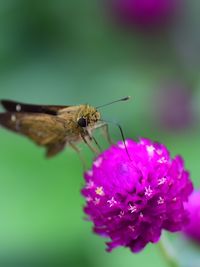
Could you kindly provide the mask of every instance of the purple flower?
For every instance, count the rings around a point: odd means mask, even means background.
[[[192,89],[185,84],[180,82],[172,82],[161,87],[154,97],[154,100],[156,97],[156,104],[157,102],[155,113],[155,117],[161,126],[167,130],[183,130],[191,127],[194,122],[196,118],[192,103],[194,95]]]
[[[169,22],[176,12],[177,8],[177,0],[111,0],[111,7],[112,13],[116,19],[121,24],[129,26],[138,26],[141,28],[153,28],[157,27],[162,26],[168,22]]]
[[[185,208],[187,209],[190,214],[190,223],[185,227],[184,232],[187,236],[196,241],[199,243],[200,243],[200,190],[196,191],[194,191],[190,197],[188,203],[185,204]]]
[[[109,251],[118,246],[122,246],[129,247],[133,252],[137,252],[144,248],[148,242],[156,243],[159,239],[163,228],[172,232],[181,230],[188,220],[188,215],[184,208],[184,205],[193,189],[192,182],[190,181],[189,174],[184,168],[184,164],[183,159],[178,155],[172,160],[168,151],[164,145],[145,139],[142,139],[138,142],[130,140],[126,140],[126,145],[131,158],[127,155],[123,142],[114,145],[100,155],[93,163],[93,168],[85,173],[86,186],[81,190],[87,202],[84,210],[88,217],[94,224],[94,232],[102,236],[108,237],[111,241],[107,243]]]

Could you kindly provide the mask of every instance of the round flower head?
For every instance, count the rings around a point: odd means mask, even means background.
[[[188,203],[186,203],[185,207],[188,211],[190,214],[190,223],[185,227],[184,232],[186,235],[199,243],[200,243],[200,190],[196,191],[194,191],[190,197]]]
[[[154,243],[158,241],[160,237],[162,228],[172,232],[179,231],[188,222],[188,217],[183,205],[187,200],[189,195],[192,191],[193,187],[189,177],[189,173],[185,170],[183,160],[179,155],[172,160],[168,151],[164,145],[156,143],[146,139],[141,139],[138,143],[131,140],[126,140],[126,148],[123,142],[119,142],[118,145],[114,145],[104,152],[94,161],[92,169],[85,173],[86,186],[81,190],[87,202],[84,210],[88,217],[94,224],[94,231],[98,234],[110,238],[111,241],[107,243],[109,251],[118,246],[122,246],[129,247],[133,252],[137,252],[144,248],[146,244],[150,242]],[[127,147],[129,155],[125,152]]]

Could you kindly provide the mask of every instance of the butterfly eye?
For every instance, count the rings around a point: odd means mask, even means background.
[[[84,128],[85,127],[87,126],[87,120],[85,118],[81,117],[82,118],[79,118],[78,122],[77,122],[79,126]]]

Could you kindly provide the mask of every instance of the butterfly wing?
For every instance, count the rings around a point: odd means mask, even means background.
[[[66,143],[66,134],[67,130],[66,125],[66,121],[63,119],[53,115],[36,113],[28,113],[6,112],[4,113],[0,113],[0,124],[6,128],[10,130],[21,134],[26,136],[32,140],[37,144],[41,146],[45,146],[47,149],[47,156],[52,156],[56,154],[61,151],[64,147]]]
[[[14,112],[23,113],[23,112],[30,113],[39,113],[52,115],[56,115],[58,114],[60,110],[67,108],[68,106],[42,105],[27,104],[13,101],[9,100],[1,100],[1,104],[6,110],[10,112]]]

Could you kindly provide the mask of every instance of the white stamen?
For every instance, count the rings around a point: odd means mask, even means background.
[[[94,165],[97,167],[101,167],[100,166],[103,160],[100,156],[99,158],[94,161]]]
[[[129,204],[129,209],[128,210],[132,213],[136,212],[137,210],[136,206],[134,205]]]
[[[165,183],[166,182],[166,178],[164,177],[160,178],[158,180],[158,185],[161,185]]]
[[[16,110],[17,112],[21,111],[21,105],[19,104],[16,105]]]
[[[161,149],[157,149],[156,151],[158,155],[161,155],[162,154],[162,150]]]
[[[135,231],[135,227],[130,225],[127,227],[132,231],[134,232]]]
[[[125,211],[121,210],[118,216],[121,218],[123,217],[125,213],[123,212]]]
[[[153,191],[150,186],[146,187],[145,188],[145,196],[151,197],[150,196],[152,195]]]
[[[114,206],[117,202],[114,198],[113,196],[111,199],[106,202],[110,205],[108,206],[110,207]]]
[[[91,177],[93,176],[93,170],[90,170],[86,172],[87,175]]]
[[[101,187],[97,187],[95,191],[96,194],[101,196],[105,195],[104,192],[102,185]]]
[[[150,157],[152,157],[154,155],[154,151],[155,149],[153,145],[148,145],[150,146],[146,146],[147,151]]]
[[[141,211],[139,215],[141,219],[142,218],[144,217],[144,216],[142,212]]]
[[[100,203],[100,198],[98,198],[96,197],[93,202],[96,206],[97,205]]]
[[[164,203],[164,199],[161,197],[160,196],[157,202],[159,206],[160,205]]]
[[[161,163],[166,163],[168,161],[164,158],[166,157],[163,157],[161,158],[156,162]]]
[[[144,145],[146,143],[142,140],[141,139],[139,143],[142,145]]]
[[[91,202],[93,200],[91,196],[87,196],[86,199],[87,202]]]
[[[94,182],[91,180],[89,180],[86,184],[85,188],[88,189],[90,189],[94,187]]]

